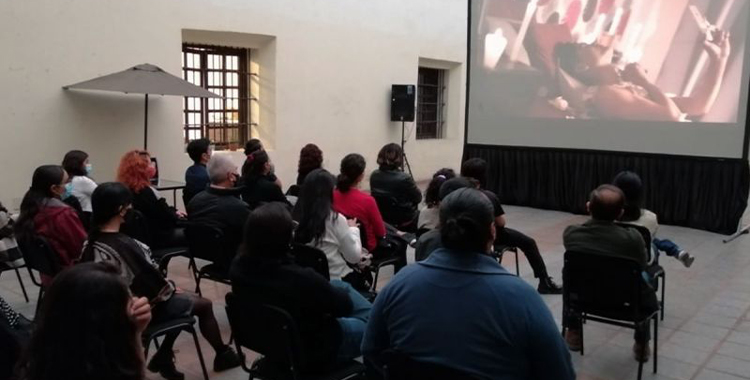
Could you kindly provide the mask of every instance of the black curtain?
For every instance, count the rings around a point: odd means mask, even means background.
[[[734,233],[746,207],[750,185],[750,172],[747,160],[739,160],[595,151],[473,145],[465,146],[464,159],[478,157],[488,160],[489,166],[487,188],[497,192],[505,204],[571,212],[581,214],[585,213],[585,203],[591,190],[601,184],[609,183],[619,171],[630,170],[639,174],[643,180],[645,189],[645,207],[658,215],[660,223],[694,228],[726,234]]]

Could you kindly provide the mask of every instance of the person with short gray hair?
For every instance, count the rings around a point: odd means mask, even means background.
[[[229,251],[236,252],[232,247],[238,247],[241,241],[243,227],[250,213],[250,207],[240,199],[240,190],[234,187],[240,176],[238,172],[238,166],[229,155],[221,154],[214,154],[208,162],[207,167],[211,185],[204,191],[196,195],[187,206],[188,219],[191,223],[213,227],[222,231]],[[231,262],[232,257],[225,257],[217,265],[228,267]]]

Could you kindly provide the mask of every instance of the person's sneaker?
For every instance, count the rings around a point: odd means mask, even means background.
[[[538,287],[538,293],[543,294],[562,294],[562,287],[554,282],[551,277],[547,277],[540,280]]]
[[[648,343],[642,345],[642,344],[636,342],[633,347],[633,351],[635,360],[639,362],[644,362],[642,363],[648,362],[651,355],[650,348]]]
[[[695,258],[686,251],[685,252],[684,250],[679,253],[677,258],[686,268],[690,268],[694,262]]]
[[[582,348],[582,335],[580,330],[568,329],[565,334],[565,340],[568,346],[571,351],[580,351]]]
[[[153,373],[159,373],[164,378],[168,380],[184,380],[185,375],[177,370],[175,366],[174,355],[172,352],[157,352],[152,358],[147,367],[148,370]]]
[[[226,345],[226,349],[222,352],[217,354],[214,360],[214,372],[220,372],[229,369],[237,367],[241,365],[240,359],[236,352],[230,347]]]

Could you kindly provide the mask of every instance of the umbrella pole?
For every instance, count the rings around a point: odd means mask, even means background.
[[[144,150],[147,150],[148,130],[148,94],[145,94],[145,103],[144,124]]]

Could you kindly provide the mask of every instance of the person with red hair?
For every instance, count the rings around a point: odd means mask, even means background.
[[[177,226],[185,218],[185,214],[168,205],[167,201],[158,194],[157,190],[151,187],[150,179],[156,175],[156,168],[152,165],[150,153],[144,150],[135,150],[125,153],[121,159],[117,175],[117,181],[125,185],[133,194],[133,207],[144,215],[148,223],[148,245],[155,248],[163,248],[185,245],[184,229]]]

